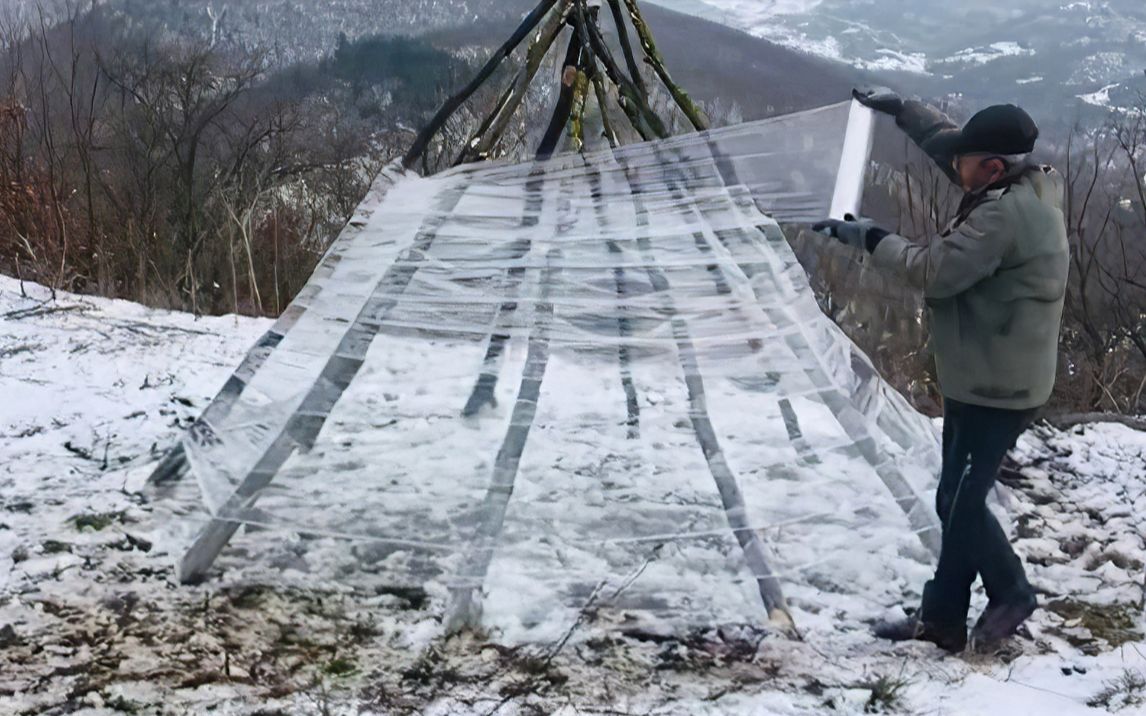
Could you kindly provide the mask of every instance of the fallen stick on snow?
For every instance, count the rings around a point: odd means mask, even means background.
[[[1065,431],[1081,425],[1097,423],[1117,423],[1136,430],[1146,432],[1146,417],[1137,417],[1113,413],[1095,412],[1088,413],[1068,413],[1046,416],[1042,418],[1051,426],[1061,431]]]
[[[21,320],[26,318],[43,316],[55,313],[87,310],[88,306],[78,305],[61,306],[57,305],[48,306],[44,303],[33,307],[11,311],[2,315],[5,320]]]

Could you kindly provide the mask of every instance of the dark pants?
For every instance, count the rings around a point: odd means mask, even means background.
[[[935,576],[924,588],[922,614],[924,621],[944,624],[965,623],[970,602],[971,588],[977,575],[981,576],[989,601],[1004,603],[1025,598],[1032,592],[1021,562],[1012,549],[1006,534],[988,509],[986,502],[1004,457],[1033,419],[1036,411],[1015,411],[971,405],[944,399],[943,466],[935,505],[942,525],[942,549]]]

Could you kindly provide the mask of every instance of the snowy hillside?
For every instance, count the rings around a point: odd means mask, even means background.
[[[140,23],[155,22],[174,32],[223,38],[239,44],[273,48],[276,56],[286,62],[310,61],[334,51],[339,33],[344,33],[351,39],[372,34],[416,35],[445,28],[502,18],[511,20],[519,14],[512,5],[507,9],[505,0],[326,0],[322,2],[300,2],[294,0],[183,0],[177,3],[163,3],[150,0],[108,0],[107,5]]]
[[[0,712],[7,713],[490,713],[861,713],[870,709],[929,714],[1084,714],[1089,700],[1135,714],[1146,671],[1142,634],[1142,515],[1146,513],[1146,436],[1117,425],[1091,426],[1066,434],[1039,427],[1025,437],[1015,455],[1022,473],[1001,496],[1017,527],[1018,541],[1044,605],[1027,634],[998,654],[947,657],[929,646],[879,644],[856,615],[894,612],[898,599],[866,605],[804,590],[792,601],[803,614],[821,612],[798,642],[747,624],[716,624],[684,634],[635,631],[597,622],[591,609],[567,626],[567,641],[520,645],[439,637],[441,603],[433,593],[390,586],[369,572],[332,572],[320,558],[325,540],[250,529],[225,555],[225,574],[195,588],[174,585],[172,563],[202,517],[196,488],[190,482],[159,495],[141,484],[162,450],[203,407],[267,322],[231,317],[197,319],[120,302],[63,295],[50,302],[46,290],[0,277],[0,557]],[[891,575],[907,604],[917,601],[914,560],[902,559],[910,580]]]
[[[733,26],[774,42],[884,74],[902,87],[934,96],[950,93],[965,95],[974,102],[1019,100],[1055,117],[1078,100],[1107,107],[1129,105],[1146,85],[1146,11],[1139,0],[1116,0],[1048,3],[1043,0],[1020,0],[1002,5],[984,0],[961,0],[949,3],[908,3],[886,0],[859,3],[848,0],[654,0],[657,4]]]

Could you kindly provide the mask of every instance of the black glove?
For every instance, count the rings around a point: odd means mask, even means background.
[[[857,219],[850,214],[846,214],[844,220],[828,219],[819,222],[813,225],[813,230],[826,236],[834,238],[847,245],[860,250],[874,251],[879,242],[890,232],[878,226],[871,219]]]
[[[878,112],[885,113],[897,118],[904,106],[904,101],[898,94],[886,87],[869,87],[853,89],[853,98],[862,104]]]

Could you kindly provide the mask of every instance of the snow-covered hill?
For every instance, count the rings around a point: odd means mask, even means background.
[[[516,17],[515,0],[324,0],[320,2],[299,2],[295,0],[182,0],[168,3],[151,0],[107,0],[106,6],[123,13],[138,23],[154,22],[168,30],[191,36],[211,36],[247,46],[266,48],[281,62],[309,62],[333,52],[340,32],[352,39],[371,34],[413,35],[485,20]]]
[[[1146,84],[1146,5],[1136,0],[1098,0],[1050,2],[1043,0],[1016,0],[1002,4],[988,0],[961,0],[944,3],[921,3],[886,0],[652,0],[658,4],[733,26],[765,39],[884,74],[905,88],[923,91],[929,95],[962,94],[973,102],[1018,100],[1054,117],[1065,112],[1072,120],[1077,100],[1112,107],[1131,104]]]
[[[352,549],[312,537],[249,529],[224,556],[225,573],[196,588],[174,585],[172,563],[204,515],[192,480],[161,493],[142,484],[162,451],[203,407],[268,323],[237,317],[197,318],[116,301],[59,295],[0,276],[0,695],[0,713],[447,714],[535,713],[782,714],[859,713],[874,709],[920,714],[1087,714],[1089,701],[1139,714],[1131,700],[1146,698],[1146,645],[1142,637],[1143,516],[1146,512],[1146,436],[1119,425],[1094,425],[1064,433],[1041,427],[1027,433],[1015,454],[1020,473],[1000,497],[1016,525],[1017,541],[1044,604],[1027,635],[996,654],[949,657],[926,645],[891,645],[871,639],[856,612],[896,611],[897,601],[836,609],[840,597],[801,590],[795,607],[817,618],[799,642],[748,624],[717,624],[685,634],[629,631],[595,621],[591,609],[567,631],[569,639],[543,644],[499,644],[498,634],[443,640],[436,594],[386,584],[377,574],[326,570],[320,548]],[[918,584],[905,583],[904,603],[916,602]]]

